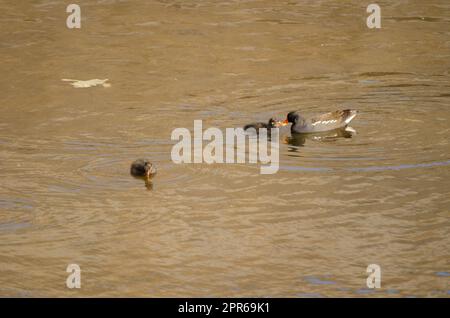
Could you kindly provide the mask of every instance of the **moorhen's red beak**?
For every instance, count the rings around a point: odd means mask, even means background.
[[[281,127],[285,126],[289,124],[288,120],[287,119],[283,121],[276,121],[276,122],[275,126],[277,127]]]

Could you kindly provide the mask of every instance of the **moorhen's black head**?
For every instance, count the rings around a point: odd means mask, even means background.
[[[296,124],[296,123],[298,120],[299,116],[296,112],[292,111],[293,112],[289,112],[287,116],[287,120],[285,120],[289,123]]]

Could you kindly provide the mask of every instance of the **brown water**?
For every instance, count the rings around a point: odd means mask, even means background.
[[[1,114],[0,119],[0,296],[333,296],[430,296],[447,297],[450,293],[449,231],[450,201],[450,5],[448,1],[377,1],[382,10],[382,29],[372,31],[365,26],[366,6],[359,1],[77,1],[82,11],[82,29],[72,31],[65,26],[65,5],[59,1],[0,1]],[[204,127],[236,127],[272,116],[284,117],[288,111],[301,109],[306,114],[355,107],[360,113],[351,125],[358,133],[351,138],[289,139],[289,130],[282,130],[279,173],[261,176],[257,164],[175,165],[170,159],[172,129],[179,127],[193,128],[193,119],[202,119]],[[152,192],[147,190],[142,181],[129,177],[129,163],[140,156],[149,158],[159,167]],[[72,262],[81,265],[82,289],[72,291],[66,287],[66,266]],[[373,262],[382,268],[382,289],[371,290],[366,287],[366,267]],[[109,79],[111,87],[74,88],[62,79]]]

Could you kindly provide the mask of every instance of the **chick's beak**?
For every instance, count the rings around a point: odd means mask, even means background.
[[[150,165],[146,167],[146,177],[149,178],[156,174],[156,169],[151,163]]]

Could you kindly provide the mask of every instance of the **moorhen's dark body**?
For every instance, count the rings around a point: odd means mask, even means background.
[[[323,132],[343,128],[345,128],[350,122],[357,114],[356,110],[347,109],[345,110],[340,110],[323,114],[313,117],[307,118],[300,115],[299,112],[292,112],[288,113],[287,118],[283,123],[285,125],[292,123],[291,132],[298,133],[312,133]]]

